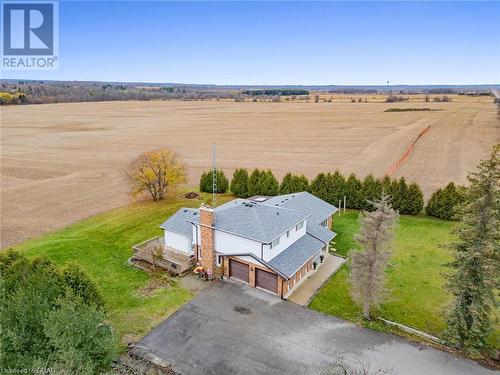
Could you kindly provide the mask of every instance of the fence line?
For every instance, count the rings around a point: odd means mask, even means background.
[[[416,329],[412,327],[407,326],[403,324],[392,321],[379,317],[378,318],[378,319],[389,325],[395,326],[404,331],[421,337],[431,341],[434,342],[444,345],[444,344],[443,340],[437,337]]]
[[[401,157],[387,170],[386,175],[390,176],[399,169],[399,168],[406,160],[410,155],[419,139],[426,133],[428,132],[431,126],[432,125],[428,125],[427,127],[423,129],[413,141],[407,148]]]

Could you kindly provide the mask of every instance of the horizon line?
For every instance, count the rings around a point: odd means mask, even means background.
[[[402,87],[406,86],[419,87],[437,86],[439,87],[446,86],[450,87],[465,86],[500,86],[500,83],[442,83],[414,84],[410,83],[384,84],[375,84],[371,83],[363,84],[358,83],[348,84],[337,84],[333,83],[319,84],[289,83],[268,83],[264,84],[240,83],[197,83],[148,81],[133,81],[99,80],[88,80],[72,79],[68,80],[60,79],[34,79],[12,78],[1,78],[0,81],[26,81],[37,82],[41,81],[50,82],[69,82],[92,83],[115,83],[138,84],[152,84],[167,85],[190,86],[205,86],[228,87],[283,87],[287,86],[304,87],[381,87],[385,88],[390,87]]]

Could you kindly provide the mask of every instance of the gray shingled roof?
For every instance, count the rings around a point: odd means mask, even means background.
[[[288,277],[290,277],[315,254],[320,251],[325,244],[312,236],[308,234],[306,234],[295,242],[290,246],[268,262],[271,265]]]
[[[236,199],[219,207],[215,211],[215,228],[233,233],[265,243],[268,243],[302,221],[310,216],[306,213],[281,207],[276,207],[252,202],[248,200],[240,199]]]
[[[337,234],[318,224],[337,211],[337,208],[306,192],[297,193],[273,197],[262,203],[257,203],[243,199],[235,199],[216,208],[215,213],[216,222],[214,226],[218,229],[256,240],[264,243],[268,243],[307,218],[306,234],[279,254],[268,263],[288,278]],[[161,228],[192,237],[192,227],[191,222],[199,223],[199,209],[182,208],[161,225]]]
[[[331,231],[325,227],[320,226],[319,224],[311,223],[308,222],[306,228],[306,232],[315,237],[319,239],[325,243],[329,243],[336,235],[336,233]]]
[[[319,224],[339,210],[334,206],[307,192],[301,192],[271,197],[261,204],[277,207],[281,207],[300,211],[311,215],[307,222]]]
[[[160,225],[162,229],[178,233],[192,238],[192,224],[189,222],[199,222],[199,209],[187,208],[183,208],[180,209],[166,221]]]

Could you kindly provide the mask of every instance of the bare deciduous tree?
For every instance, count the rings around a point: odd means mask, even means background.
[[[175,152],[170,150],[162,149],[141,154],[130,166],[128,173],[133,187],[132,193],[134,196],[144,193],[149,193],[154,201],[163,199],[168,191],[173,189],[180,184],[187,181],[185,165]]]
[[[381,199],[372,203],[375,209],[373,212],[363,212],[360,216],[361,227],[359,232],[355,237],[356,241],[362,246],[362,251],[351,251],[349,255],[351,264],[350,281],[352,296],[355,302],[362,306],[363,312],[363,316],[367,319],[371,319],[371,310],[381,302],[385,281],[385,270],[390,257],[389,245],[393,237],[395,224],[399,214],[389,205],[389,196],[382,194]]]

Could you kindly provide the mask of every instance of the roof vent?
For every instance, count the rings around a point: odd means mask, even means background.
[[[278,202],[277,204],[276,202],[275,206],[279,206]]]
[[[277,213],[278,217],[280,215],[278,211]]]
[[[189,210],[185,209],[182,211],[186,213],[186,212]]]
[[[192,214],[196,216],[198,213],[199,212],[195,212]]]

